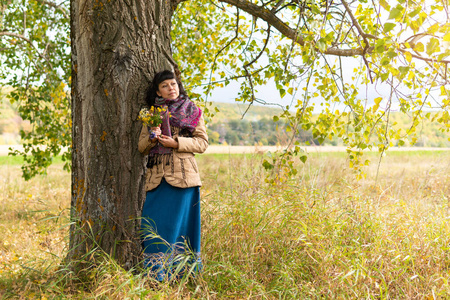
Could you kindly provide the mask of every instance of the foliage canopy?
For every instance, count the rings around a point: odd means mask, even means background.
[[[278,101],[258,92],[263,86],[274,84],[281,98],[290,99],[289,105],[283,105],[281,117],[288,124],[287,130],[292,136],[292,147],[285,151],[281,160],[266,161],[267,168],[276,167],[292,175],[296,171],[290,167],[295,155],[299,155],[303,162],[306,158],[295,138],[300,129],[309,130],[318,141],[340,137],[347,146],[351,165],[357,170],[369,161],[362,158],[364,149],[377,149],[382,153],[395,144],[401,145],[409,138],[413,144],[417,137],[417,129],[424,118],[439,123],[443,133],[448,134],[450,127],[449,117],[450,94],[447,76],[450,51],[450,13],[447,0],[409,1],[321,1],[201,0],[197,1],[174,1],[177,6],[172,22],[173,63],[179,65],[187,91],[201,91],[192,96],[205,103],[205,112],[213,116],[215,112],[207,105],[214,89],[225,87],[235,81],[241,86],[235,101],[251,104],[255,103],[270,104]],[[66,1],[59,3],[40,0],[11,1],[0,0],[0,76],[2,84],[15,88],[10,97],[11,101],[19,102],[21,117],[32,122],[32,131],[22,133],[25,149],[26,163],[23,168],[25,179],[43,171],[62,147],[70,147],[70,113],[68,89],[70,82],[69,26]],[[399,111],[411,117],[409,129],[405,130],[390,121],[391,111]],[[68,161],[71,155],[67,152],[63,158]],[[48,145],[44,150],[37,145]]]
[[[71,120],[68,89],[70,82],[70,73],[69,20],[66,10],[68,5],[64,3],[60,5],[46,1],[22,1],[0,0],[0,84],[14,88],[9,95],[10,102],[18,103],[20,117],[31,122],[31,130],[21,130],[20,134],[23,142],[24,152],[16,151],[12,155],[23,155],[25,164],[22,168],[24,178],[29,179],[36,174],[45,173],[46,169],[52,162],[53,157],[59,154],[64,147],[71,147]],[[64,169],[70,169],[70,152],[66,151],[63,155],[63,159],[66,163]]]

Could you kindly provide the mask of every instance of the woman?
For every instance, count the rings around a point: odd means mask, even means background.
[[[193,153],[203,153],[208,146],[208,139],[206,129],[201,110],[189,99],[181,85],[177,80],[173,72],[166,70],[156,74],[146,99],[149,106],[166,108],[169,113],[164,115],[162,124],[158,127],[149,128],[144,124],[139,139],[139,151],[148,156],[146,175],[146,198],[142,213],[142,226],[145,264],[156,276],[159,281],[170,278],[179,260],[186,257],[177,254],[184,254],[193,255],[188,262],[196,264],[194,270],[199,270],[201,266],[200,255],[200,190],[201,182],[196,161]]]

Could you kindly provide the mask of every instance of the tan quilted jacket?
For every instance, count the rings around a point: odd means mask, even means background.
[[[179,128],[171,127],[173,137],[178,143],[178,149],[174,149],[169,158],[169,163],[161,163],[146,170],[146,179],[145,190],[149,191],[157,187],[160,183],[163,177],[171,185],[177,187],[184,188],[198,186],[202,185],[194,153],[202,153],[208,148],[208,138],[203,117],[201,117],[198,124],[194,130],[192,137],[184,137],[178,136],[179,132]],[[140,134],[138,147],[139,151],[145,155],[149,154],[151,148],[155,146],[157,142],[151,143],[149,131],[146,125],[144,125]]]

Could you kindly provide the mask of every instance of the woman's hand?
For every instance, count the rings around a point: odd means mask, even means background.
[[[163,135],[160,135],[158,138],[159,141],[164,147],[177,149],[178,147],[178,142],[176,141],[171,137]]]
[[[158,138],[161,134],[161,131],[160,126],[158,127],[151,127],[150,129],[151,131],[154,135],[153,139],[152,137],[152,133],[150,136],[150,141],[152,142],[156,142]]]

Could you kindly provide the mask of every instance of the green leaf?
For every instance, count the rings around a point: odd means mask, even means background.
[[[396,7],[394,8],[390,11],[390,13],[388,19],[395,19],[402,15],[402,10],[401,10]]]
[[[273,116],[273,121],[275,122],[279,121],[279,117],[277,116]]]
[[[397,56],[398,55],[397,52],[390,50],[392,51],[389,51],[387,52],[387,56],[391,59]]]
[[[320,14],[321,12],[318,6],[314,4],[311,6],[311,8],[313,13],[316,14]]]
[[[388,79],[389,75],[389,73],[384,73],[380,75],[381,80],[384,81]]]
[[[304,164],[306,162],[307,158],[307,156],[306,155],[302,155],[300,158],[300,159]]]
[[[408,16],[412,18],[416,16],[416,15],[423,10],[421,9],[423,8],[419,7],[417,8],[408,14]]]
[[[433,37],[433,38],[429,39],[431,40],[427,43],[426,49],[426,53],[431,56],[431,55],[439,51],[439,41],[438,39]]]
[[[446,57],[450,56],[450,51],[446,51],[445,53],[442,53],[438,56],[437,61],[439,62],[446,58]]]
[[[392,23],[385,23],[384,26],[383,31],[386,33],[390,31],[395,28],[396,24]]]
[[[380,60],[382,66],[384,66],[388,65],[391,61],[392,60],[388,57],[386,56],[382,58],[381,61]]]
[[[380,0],[379,2],[382,7],[387,11],[391,10],[390,9],[390,6],[386,0]]]
[[[317,43],[316,46],[318,47],[319,51],[324,52],[325,52],[327,48],[327,44],[326,43],[323,39],[322,37]]]
[[[379,53],[383,53],[385,50],[385,40],[383,39],[379,39],[376,41],[375,48],[375,52]]]
[[[405,77],[408,73],[410,69],[410,67],[400,66],[398,69],[400,73],[401,78]]]
[[[263,164],[263,168],[264,166],[265,170],[269,170],[274,168],[274,165],[270,163],[266,160],[264,158]]]

